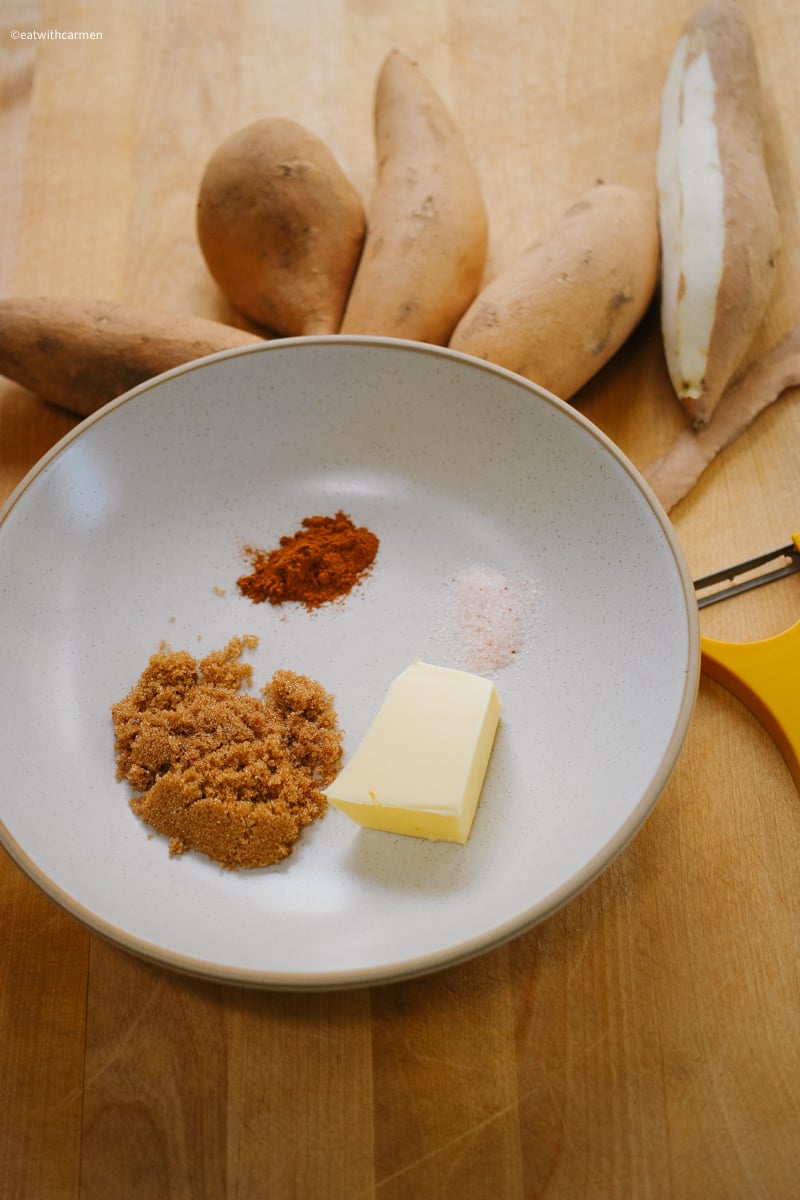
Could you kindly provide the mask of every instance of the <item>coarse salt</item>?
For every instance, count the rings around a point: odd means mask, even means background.
[[[448,629],[458,648],[466,666],[475,673],[490,673],[511,663],[524,649],[530,620],[535,606],[536,593],[532,583],[513,581],[493,567],[477,563],[469,566],[454,577],[448,597],[447,616]]]

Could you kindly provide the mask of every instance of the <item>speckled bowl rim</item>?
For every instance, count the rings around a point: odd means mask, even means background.
[[[337,334],[267,340],[205,356],[162,373],[130,389],[85,418],[55,444],[31,468],[0,507],[0,527],[47,465],[96,423],[170,379],[192,373],[224,359],[284,351],[297,346],[341,344],[380,346],[431,356],[442,361],[455,360],[492,376],[504,378],[558,409],[594,438],[629,476],[651,510],[671,554],[682,590],[688,639],[687,666],[682,698],[665,751],[645,793],[618,830],[581,869],[531,907],[486,933],[464,939],[440,951],[384,966],[308,973],[237,968],[182,954],[142,939],[98,916],[68,894],[32,860],[0,819],[0,843],[27,877],[66,913],[104,940],[142,959],[192,977],[230,985],[281,991],[330,991],[381,985],[425,975],[462,963],[501,946],[547,920],[584,891],[619,856],[647,820],[674,771],[694,714],[700,675],[700,640],[698,614],[693,583],[672,523],[649,485],[623,451],[581,412],[552,393],[502,367],[448,348],[403,339]]]

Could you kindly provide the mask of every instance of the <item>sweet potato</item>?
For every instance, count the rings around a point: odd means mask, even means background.
[[[266,117],[236,132],[219,146],[208,162],[200,184],[196,217],[199,243],[209,270],[229,302],[257,323],[286,336],[337,333],[364,238],[366,221],[362,199],[325,144],[317,136],[290,119]]]
[[[65,301],[40,298],[16,297],[0,301],[0,373],[50,402],[81,415],[87,415],[134,386],[166,370],[212,353],[263,340],[252,334],[211,320],[99,301]]]
[[[668,369],[677,397],[696,428],[705,425],[745,354],[764,315],[771,294],[780,242],[779,220],[766,168],[760,109],[760,80],[753,42],[744,18],[733,0],[712,0],[694,12],[676,46],[662,95],[657,163],[662,259],[662,333]]]
[[[396,49],[387,56],[378,75],[374,107],[377,177],[369,212],[366,240],[341,327],[341,333],[385,335],[445,345],[457,321],[477,293],[486,261],[488,224],[478,177],[458,129],[441,99],[413,62]]]
[[[658,233],[655,209],[640,193],[622,185],[597,184],[571,205],[550,233],[532,246],[487,285],[460,320],[450,340],[450,347],[509,369],[567,400],[611,358],[639,322],[654,295],[658,272]]]

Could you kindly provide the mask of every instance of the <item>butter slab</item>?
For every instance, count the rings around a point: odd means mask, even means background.
[[[466,843],[470,835],[500,717],[501,703],[495,686],[490,680],[467,672],[415,661],[394,680],[364,739],[325,793],[329,803],[366,828],[427,839]]]

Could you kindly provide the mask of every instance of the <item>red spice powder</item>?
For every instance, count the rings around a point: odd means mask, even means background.
[[[367,527],[356,527],[346,512],[338,511],[333,517],[317,515],[303,519],[299,530],[294,535],[281,537],[278,548],[268,551],[247,546],[244,550],[251,559],[252,571],[236,580],[240,592],[255,603],[267,601],[275,606],[290,601],[300,602],[309,610],[345,596],[361,581],[371,568],[379,548],[379,539]]]

